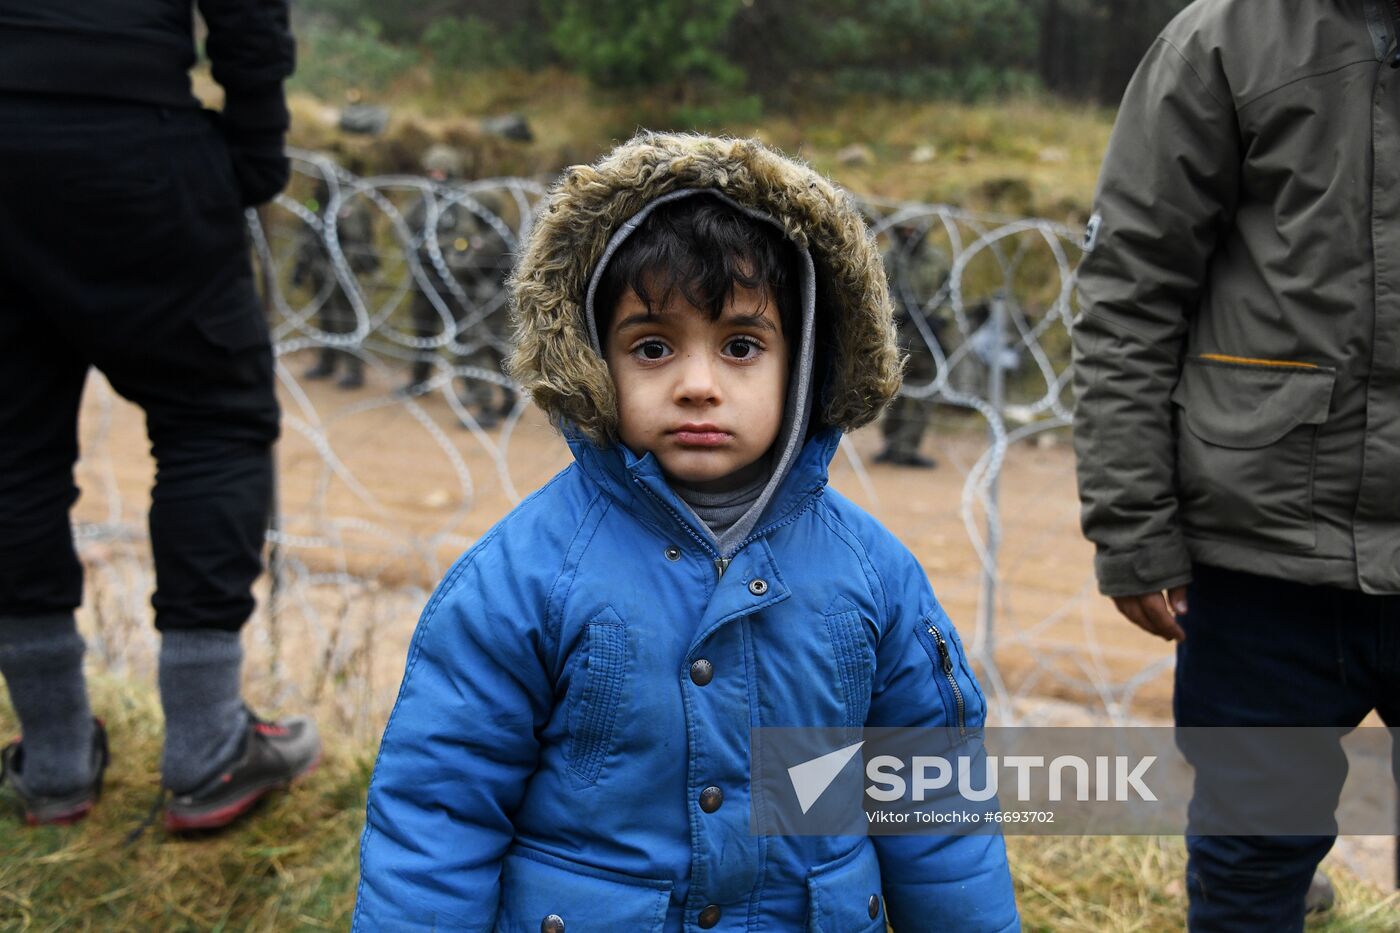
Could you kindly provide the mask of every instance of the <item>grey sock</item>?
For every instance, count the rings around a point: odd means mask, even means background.
[[[91,749],[93,725],[82,668],[85,645],[71,612],[31,617],[0,617],[0,667],[22,732],[23,750],[22,769],[26,787],[36,793],[48,796],[60,796],[78,791],[91,782]]]
[[[238,633],[205,629],[163,631],[159,656],[159,688],[165,716],[165,738],[161,769],[163,784],[178,794],[193,791],[227,765],[239,751],[249,721],[241,696],[240,676],[242,651]]]

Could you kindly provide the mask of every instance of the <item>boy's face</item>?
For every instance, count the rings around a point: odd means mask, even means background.
[[[737,286],[718,320],[712,321],[675,290],[669,302],[653,316],[633,290],[626,289],[618,301],[606,339],[606,358],[618,394],[620,439],[637,453],[652,452],[667,475],[690,484],[719,479],[755,462],[767,452],[777,438],[783,414],[788,375],[788,352],[773,296],[767,288],[756,290]]]

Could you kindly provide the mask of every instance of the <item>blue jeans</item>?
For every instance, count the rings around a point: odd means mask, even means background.
[[[1188,594],[1189,613],[1180,620],[1188,638],[1178,646],[1173,711],[1178,726],[1309,726],[1354,727],[1374,709],[1389,726],[1400,725],[1400,596],[1380,596],[1197,565]],[[1304,897],[1315,868],[1334,843],[1334,836],[1187,836],[1189,927],[1195,933],[1302,930]],[[1334,808],[1347,772],[1341,750],[1333,742],[1307,774],[1268,774],[1269,783],[1296,783],[1297,791]],[[1199,762],[1192,809],[1228,800],[1233,785],[1239,789],[1260,779],[1245,760],[1235,760],[1225,769]]]

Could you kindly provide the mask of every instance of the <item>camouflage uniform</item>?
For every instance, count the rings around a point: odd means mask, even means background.
[[[300,232],[291,282],[294,287],[305,285],[316,295],[330,288],[317,313],[317,326],[327,334],[346,334],[355,331],[356,315],[349,297],[337,277],[325,241],[326,234],[307,224]],[[334,216],[329,213],[329,191],[324,181],[318,184],[315,196],[316,206],[324,227],[334,226],[340,248],[352,272],[358,276],[369,274],[378,269],[379,261],[374,244],[372,212],[364,198],[355,197],[343,202]],[[306,379],[321,379],[333,376],[339,360],[345,363],[345,373],[338,384],[343,388],[357,388],[363,385],[363,360],[353,351],[323,346],[314,365],[303,374]]]
[[[936,360],[913,316],[922,316],[936,339],[942,343],[947,321],[926,312],[925,306],[945,283],[951,269],[945,253],[929,243],[923,232],[896,226],[890,229],[891,241],[883,256],[892,297],[895,302],[898,343],[908,355],[904,382],[911,387],[925,387],[937,377]],[[933,467],[936,461],[919,453],[921,441],[934,409],[932,397],[917,398],[901,392],[887,408],[881,423],[884,446],[875,459],[879,462],[908,466]]]
[[[509,246],[496,229],[466,205],[455,201],[439,202],[436,230],[427,231],[428,205],[425,195],[410,212],[406,222],[415,235],[418,259],[423,273],[449,311],[458,330],[455,342],[474,347],[456,357],[453,363],[503,374],[509,339],[509,320],[504,298],[504,285],[512,259]],[[483,427],[491,427],[515,407],[516,393],[489,380],[466,377],[458,397]],[[442,332],[443,315],[421,288],[414,293],[411,309],[414,334],[425,339],[438,336]],[[413,365],[411,387],[418,387],[432,377],[433,365],[428,351],[423,351]],[[448,158],[436,146],[423,161],[430,175],[442,174]],[[442,279],[444,269],[468,300],[466,307]],[[443,271],[435,265],[429,246],[430,235],[439,247]],[[481,206],[490,212],[496,205],[486,201]]]

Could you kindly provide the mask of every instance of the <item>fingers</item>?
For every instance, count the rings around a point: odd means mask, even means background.
[[[1172,606],[1162,593],[1146,594],[1140,598],[1145,605],[1145,613],[1153,624],[1151,631],[1170,641],[1184,641],[1185,634],[1176,619]],[[1180,598],[1184,604],[1184,593]]]
[[[1167,592],[1167,600],[1173,612],[1178,616],[1185,615],[1188,611],[1187,597],[1187,587],[1184,585],[1171,588]]]
[[[1140,597],[1132,596],[1130,597],[1112,597],[1112,601],[1120,614],[1139,627],[1149,631],[1151,630],[1139,603]]]
[[[1185,635],[1162,593],[1150,593],[1134,596],[1114,597],[1113,600],[1120,613],[1144,630],[1169,641],[1184,641]],[[1173,604],[1185,605],[1185,594],[1183,588],[1172,600]]]

